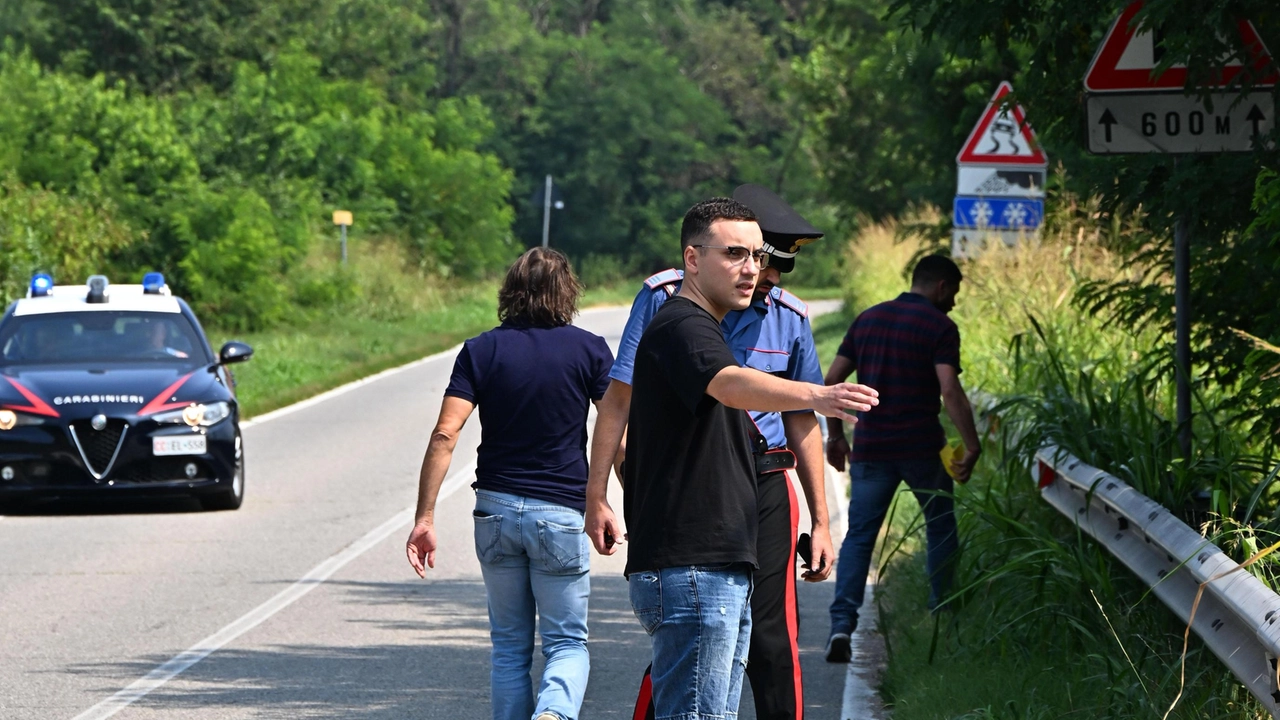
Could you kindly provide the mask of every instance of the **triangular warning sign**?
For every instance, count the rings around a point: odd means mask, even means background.
[[[1122,92],[1168,90],[1182,90],[1186,84],[1188,71],[1184,65],[1173,65],[1153,79],[1152,75],[1159,62],[1160,48],[1155,33],[1149,28],[1138,29],[1133,26],[1133,20],[1144,4],[1143,0],[1138,0],[1129,4],[1110,27],[1092,61],[1085,77],[1085,88],[1091,92]],[[1252,84],[1257,88],[1270,87],[1280,80],[1268,50],[1251,22],[1242,19],[1237,25],[1244,52],[1255,76]],[[1237,60],[1221,68],[1215,86],[1229,85],[1246,67]]]
[[[1047,165],[1047,159],[1025,119],[1025,114],[1020,106],[1002,107],[1003,98],[1013,90],[1007,81],[1000,84],[984,112],[970,134],[957,158],[957,163],[961,165],[1009,165],[1043,167]]]

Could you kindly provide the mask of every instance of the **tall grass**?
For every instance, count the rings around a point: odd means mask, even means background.
[[[1079,309],[1072,301],[1078,288],[1089,280],[1113,278],[1126,270],[1105,248],[1108,236],[1127,230],[1114,226],[1090,231],[1089,208],[1075,208],[1076,217],[1057,222],[1041,243],[1012,250],[996,249],[963,264],[965,279],[953,316],[962,331],[963,381],[983,418],[986,452],[973,481],[956,491],[962,543],[952,612],[931,616],[923,606],[927,591],[914,502],[902,502],[882,547],[880,607],[891,657],[883,689],[898,719],[937,718],[1161,717],[1178,694],[1183,625],[1112,557],[1039,499],[1026,468],[1034,450],[1051,441],[1110,471],[1177,512],[1239,557],[1257,545],[1260,528],[1244,524],[1246,507],[1273,509],[1269,491],[1259,491],[1271,465],[1264,443],[1244,437],[1215,410],[1227,388],[1198,387],[1197,452],[1188,463],[1177,457],[1169,366],[1162,358],[1168,340],[1148,331],[1112,325]],[[869,225],[850,247],[851,278],[845,296],[859,310],[905,291],[910,260],[934,247],[908,229],[935,223],[938,217],[926,210],[901,224]],[[1211,654],[1194,641],[1187,658],[1187,688],[1171,717],[1262,718],[1265,713]]]

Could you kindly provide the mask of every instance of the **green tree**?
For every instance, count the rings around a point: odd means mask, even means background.
[[[1083,299],[1095,309],[1107,310],[1117,322],[1157,325],[1172,339],[1173,298],[1166,285],[1151,282],[1171,269],[1173,225],[1179,218],[1187,219],[1192,237],[1191,305],[1193,309],[1195,362],[1214,380],[1232,386],[1248,379],[1243,371],[1250,346],[1233,334],[1232,327],[1265,338],[1280,339],[1280,321],[1269,299],[1280,254],[1274,225],[1253,222],[1257,213],[1268,217],[1276,200],[1262,171],[1276,167],[1280,157],[1274,149],[1235,154],[1106,156],[1096,157],[1086,154],[1082,80],[1096,47],[1120,8],[1111,2],[1063,0],[898,0],[889,9],[898,24],[917,29],[927,45],[955,58],[976,62],[987,56],[1020,58],[1016,65],[1004,63],[1043,143],[1066,167],[1065,187],[1080,195],[1101,198],[1101,223],[1137,216],[1147,232],[1116,236],[1117,247],[1132,260],[1137,277],[1092,286]],[[1181,62],[1190,68],[1186,91],[1197,92],[1196,84],[1217,72],[1224,62],[1245,57],[1235,24],[1242,18],[1253,19],[1264,39],[1280,38],[1280,7],[1262,0],[1168,0],[1146,3],[1134,22],[1160,31],[1163,67]],[[1272,409],[1252,404],[1250,392],[1240,392],[1241,411],[1250,416],[1275,414]],[[1248,90],[1249,77],[1229,91]],[[1170,358],[1164,371],[1173,372]]]
[[[129,245],[137,231],[117,218],[113,204],[108,200],[95,196],[76,197],[50,190],[25,186],[11,176],[0,184],[0,295],[7,301],[25,295],[31,276],[37,272],[49,272],[57,283],[79,284],[92,274],[107,272],[114,275],[110,262],[112,254]]]

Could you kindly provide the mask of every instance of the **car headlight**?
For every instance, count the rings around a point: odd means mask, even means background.
[[[6,409],[0,409],[0,431],[7,431],[19,426],[43,425],[47,419],[40,416],[21,413]]]
[[[192,427],[209,427],[226,418],[230,413],[230,408],[228,402],[216,402],[206,404],[194,403],[183,408],[155,414],[151,418],[158,423],[176,424],[184,423]]]

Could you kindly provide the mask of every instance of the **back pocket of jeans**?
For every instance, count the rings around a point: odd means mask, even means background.
[[[502,517],[497,515],[485,515],[477,511],[473,511],[475,549],[477,557],[482,563],[492,563],[500,561],[502,558],[500,538]]]
[[[555,574],[576,574],[589,571],[589,552],[583,526],[566,526],[539,519],[537,525],[539,544],[546,570]]]
[[[661,623],[663,618],[661,576],[657,571],[642,571],[632,573],[628,579],[629,593],[633,612],[647,634],[652,635]]]

